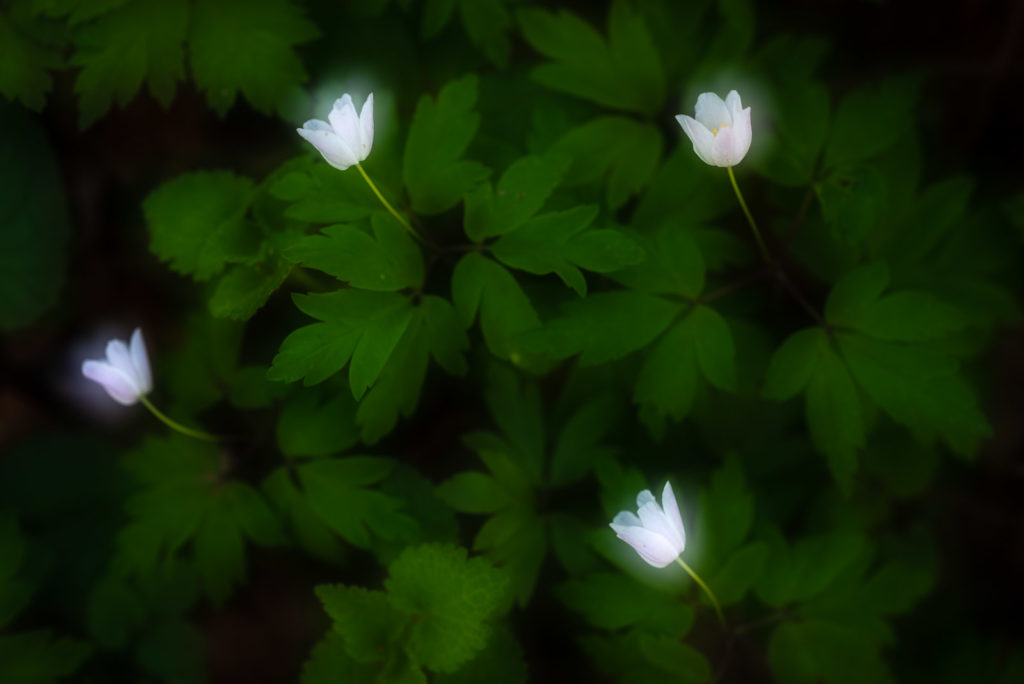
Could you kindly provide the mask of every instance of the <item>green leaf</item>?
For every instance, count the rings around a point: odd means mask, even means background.
[[[372,236],[358,225],[335,225],[323,229],[322,234],[307,237],[291,245],[285,252],[285,258],[332,275],[356,288],[386,292],[417,287],[422,283],[424,272],[422,256],[420,250],[400,224],[388,215],[374,214],[372,218]]]
[[[32,582],[15,577],[22,564],[26,549],[14,516],[9,514],[1,514],[0,519],[0,628],[6,626],[31,600],[35,588]]]
[[[294,481],[288,469],[282,467],[267,477],[262,486],[265,493],[290,528],[292,534],[298,543],[307,553],[331,563],[340,563],[343,553],[340,542],[331,529],[314,511],[307,498]]]
[[[480,558],[468,559],[464,549],[448,545],[429,544],[407,549],[389,568],[389,577],[385,582],[392,604],[401,611],[418,617],[411,630],[408,645],[411,655],[419,662],[436,672],[453,672],[486,645],[489,630],[487,623],[495,614],[506,590],[507,580],[505,575]]]
[[[63,283],[68,244],[69,228],[66,204],[62,182],[57,166],[42,129],[18,107],[0,101],[0,216],[4,216],[0,239],[0,331],[13,331],[28,325],[56,304]]]
[[[663,146],[662,134],[653,125],[622,117],[604,116],[595,119],[568,132],[553,145],[552,152],[573,159],[563,183],[569,186],[603,182],[606,187],[607,205],[613,209],[620,207],[630,197],[648,185],[657,169]]]
[[[746,483],[744,473],[735,455],[729,455],[722,466],[713,473],[710,487],[701,492],[700,503],[700,538],[707,541],[702,542],[713,560],[719,564],[746,539],[754,518],[754,499]]]
[[[983,439],[991,434],[991,428],[978,406],[974,392],[958,371],[957,363],[940,352],[927,348],[875,340],[859,335],[842,333],[837,336],[840,350],[857,382],[872,399],[895,420],[918,432],[941,436],[954,452],[964,456],[972,456]]]
[[[452,279],[452,296],[455,307],[465,328],[471,326],[479,311],[481,331],[489,349],[495,356],[515,362],[521,360],[521,352],[516,339],[519,335],[540,325],[539,319],[531,303],[514,278],[504,267],[478,253],[470,253],[463,257],[456,266]]]
[[[644,256],[644,251],[624,234],[613,230],[586,230],[598,213],[594,207],[583,206],[561,212],[545,214],[534,218],[512,232],[501,237],[491,248],[494,255],[505,265],[539,275],[555,273],[581,296],[586,296],[587,285],[579,268],[602,272],[614,271],[640,262]]]
[[[736,355],[731,333],[724,319],[712,309],[705,306],[697,306],[687,319],[695,345],[697,361],[704,376],[715,387],[728,391],[736,391]]]
[[[436,490],[437,497],[459,512],[486,514],[495,512],[509,505],[511,501],[509,494],[494,477],[477,472],[466,472],[456,474],[439,485]]]
[[[886,207],[886,191],[885,180],[877,170],[870,166],[841,167],[828,177],[814,186],[825,221],[836,238],[850,244],[858,244],[882,221]]]
[[[505,366],[492,364],[489,369],[484,396],[491,414],[500,427],[512,450],[508,455],[528,474],[533,484],[539,484],[543,475],[543,461],[545,450],[544,410],[537,385]],[[508,477],[500,477],[502,473],[492,468],[507,485],[515,480]],[[470,444],[479,452],[492,451],[493,447],[481,448],[474,444]]]
[[[865,159],[876,155],[894,145],[916,121],[914,109],[922,79],[914,75],[904,74],[890,77],[883,81],[861,87],[849,93],[839,103],[825,151],[825,164],[830,167],[838,164]]]
[[[247,263],[229,266],[218,280],[208,303],[210,313],[216,317],[244,321],[250,319],[266,302],[269,298],[284,282],[293,269],[292,264],[280,257],[280,244],[290,244],[291,234],[278,234],[261,243],[259,256],[254,259],[254,263]]]
[[[190,275],[197,280],[207,280],[222,271],[226,264],[245,259],[259,241],[251,225],[244,220],[253,197],[254,185],[251,180],[226,171],[189,173],[167,182],[149,194],[143,202],[143,208],[150,234],[150,250],[177,272]]]
[[[455,308],[447,300],[431,295],[425,295],[420,302],[420,310],[422,314],[431,353],[439,365],[451,374],[460,376],[465,374],[468,368],[463,354],[469,347],[469,341]]]
[[[769,142],[767,153],[753,158],[757,169],[772,181],[789,186],[810,186],[815,179],[817,167],[829,129],[830,101],[828,91],[822,84],[798,78],[789,77],[775,85],[772,109],[769,113],[775,130],[766,131]]]
[[[672,675],[675,681],[690,683],[699,683],[711,681],[711,670],[710,665],[702,654],[692,647],[672,637],[651,635],[641,633],[638,640],[640,651],[648,662],[656,667],[662,672]]]
[[[813,375],[824,348],[829,344],[826,332],[820,328],[808,328],[791,334],[775,352],[766,371],[762,395],[766,399],[784,400],[794,396],[803,390]]]
[[[790,549],[780,537],[769,539],[771,551],[763,573],[756,586],[758,597],[765,603],[776,608],[796,602],[807,601],[820,595],[832,585],[844,570],[856,561],[865,548],[865,538],[859,534],[837,530],[830,533],[807,537],[799,541]]]
[[[548,482],[551,487],[559,487],[571,484],[583,478],[590,470],[595,462],[606,449],[602,449],[600,443],[610,428],[615,406],[609,394],[592,399],[579,408],[567,421],[557,439],[551,457]]]
[[[883,261],[855,269],[846,274],[833,288],[826,302],[825,315],[827,321],[836,325],[844,325],[844,321],[861,315],[862,310],[880,297],[889,284],[889,269]]]
[[[554,61],[533,69],[532,78],[548,88],[584,98],[610,108],[651,114],[660,108],[665,96],[665,77],[660,60],[643,19],[628,2],[614,0],[608,14],[608,41],[589,24],[574,14],[563,10],[556,15],[545,10],[529,8],[520,10],[517,17],[525,39],[537,50]]]
[[[462,666],[453,674],[440,674],[432,679],[439,684],[476,684],[480,682],[491,684],[525,684],[528,680],[528,670],[523,658],[523,651],[509,629],[498,625],[493,631],[485,648],[466,664]]]
[[[769,556],[769,546],[763,542],[753,542],[738,549],[727,558],[711,576],[708,581],[721,605],[729,605],[739,602],[760,578]]]
[[[309,504],[318,517],[340,536],[354,545],[365,548],[371,544],[370,530],[385,539],[392,538],[401,532],[415,526],[416,522],[401,512],[402,500],[365,488],[381,481],[393,470],[395,463],[389,459],[362,457],[352,457],[341,459],[321,459],[298,467],[298,475]]]
[[[460,0],[459,6],[463,25],[470,40],[492,63],[501,68],[507,66],[510,47],[509,32],[512,26],[512,18],[503,0]]]
[[[173,0],[134,0],[85,25],[74,34],[76,51],[71,60],[71,64],[82,68],[76,78],[74,89],[79,96],[79,122],[82,128],[88,127],[115,103],[123,107],[134,97],[144,82],[155,99],[166,107],[173,98],[177,82],[184,77],[184,45],[188,28],[190,5]]]
[[[335,684],[340,681],[351,682],[372,682],[376,680],[379,669],[377,664],[358,663],[348,655],[342,636],[332,629],[314,648],[308,660],[304,663],[301,678],[302,684]]]
[[[436,214],[451,208],[465,194],[471,190],[489,174],[489,170],[479,163],[461,160],[462,155],[475,135],[479,122],[479,116],[475,109],[477,97],[477,78],[470,75],[444,85],[436,100],[426,95],[419,100],[406,143],[403,168],[403,178],[411,199],[413,210],[423,214]]]
[[[196,86],[205,92],[208,103],[222,118],[232,106],[238,93],[242,93],[252,106],[265,113],[282,112],[289,101],[303,97],[299,86],[307,80],[307,74],[294,48],[319,36],[316,26],[305,18],[303,8],[288,0],[197,0],[194,5],[189,44],[189,60]]]
[[[346,653],[356,662],[371,663],[383,660],[392,644],[399,636],[407,621],[407,617],[393,607],[386,593],[341,585],[321,585],[316,588],[316,593],[328,614],[334,622],[334,631],[342,637]]]
[[[22,13],[13,12],[9,14],[0,13],[0,44],[4,45],[5,57],[0,63],[0,94],[11,101],[16,100],[29,109],[39,112],[45,104],[47,95],[53,86],[49,71],[63,66],[60,40],[48,35],[47,26],[34,17],[26,16]]]
[[[537,213],[560,182],[569,164],[569,160],[563,157],[550,156],[527,156],[519,159],[508,167],[494,188],[487,182],[465,197],[465,232],[468,237],[478,243],[489,237],[503,235],[516,229]]]
[[[342,223],[362,219],[379,210],[381,204],[358,173],[344,173],[311,156],[296,163],[291,162],[284,168],[289,169],[294,165],[297,169],[285,171],[268,187],[272,196],[289,203],[283,212],[286,218],[313,223]]]
[[[785,623],[775,628],[768,644],[768,661],[777,680],[797,684],[813,684],[824,681],[834,684],[860,684],[866,682],[876,682],[884,684],[892,679],[878,652],[878,647],[871,638],[855,629],[833,622],[821,620],[807,620],[797,623]]]
[[[515,505],[500,512],[486,522],[474,539],[474,549],[486,552],[489,559],[508,573],[511,594],[522,608],[527,605],[535,587],[541,567],[547,552],[547,538],[545,521],[541,516],[521,505]]]
[[[853,478],[858,466],[858,451],[864,447],[865,430],[857,388],[842,358],[828,346],[820,346],[818,360],[807,384],[806,405],[807,422],[811,437],[816,447],[826,455],[830,470],[842,490],[847,494],[852,491]]]
[[[678,422],[689,412],[697,389],[698,379],[698,368],[691,328],[684,319],[671,327],[649,351],[638,374],[633,394],[633,401],[640,405],[642,411],[647,411],[662,419],[667,416]]]
[[[540,330],[522,339],[526,346],[555,359],[562,359],[579,353],[581,365],[596,365],[622,357],[646,346],[670,325],[679,312],[679,305],[659,298],[632,291],[620,291],[596,293],[585,299],[571,302],[564,307],[565,315],[547,324]],[[595,335],[594,330],[601,330],[601,335]]]
[[[355,422],[356,404],[350,393],[342,392],[333,395],[313,390],[300,390],[292,396],[284,406],[279,417],[277,427],[277,441],[282,453],[288,457],[309,456],[324,456],[338,453],[355,444],[359,436]]]
[[[414,318],[414,310],[406,296],[390,293],[378,293],[359,290],[342,290],[332,293],[309,295],[294,295],[295,304],[307,314],[322,321],[296,330],[285,339],[268,372],[268,379],[289,382],[303,379],[306,386],[317,384],[338,372],[351,360],[349,374],[350,386],[354,397],[360,398],[379,376],[393,351]]]
[[[54,639],[48,629],[38,631],[0,635],[0,679],[7,684],[48,684],[55,683],[74,674],[91,655],[92,647],[84,642],[67,638]]]
[[[694,621],[694,611],[690,606],[661,592],[638,583],[624,575],[605,572],[599,572],[568,581],[556,588],[556,594],[569,608],[582,614],[589,624],[602,629],[613,631],[628,627],[637,626],[678,639],[688,633]]]
[[[196,532],[194,543],[196,562],[207,593],[216,605],[222,604],[228,597],[236,586],[244,579],[245,565],[244,543],[239,528],[222,513],[212,511],[203,520]]]
[[[611,277],[633,289],[653,294],[679,295],[693,299],[699,297],[704,288],[705,266],[701,251],[691,232],[672,224],[665,224],[652,235],[631,234],[640,243],[646,254],[645,260],[638,266],[617,271]]]

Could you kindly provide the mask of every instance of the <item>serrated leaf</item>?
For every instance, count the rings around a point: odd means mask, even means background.
[[[519,159],[508,167],[494,188],[487,182],[465,197],[465,219],[464,224],[466,235],[475,242],[482,242],[485,238],[503,235],[519,227],[539,211],[561,180],[569,164],[567,157],[550,156],[527,156]]]
[[[611,277],[631,288],[652,294],[678,295],[695,299],[701,294],[704,288],[705,265],[701,250],[691,232],[672,224],[665,224],[652,235],[631,234],[640,244],[645,252],[645,259],[640,265],[615,272]]]
[[[623,575],[605,572],[599,572],[566,582],[556,589],[557,596],[570,608],[580,613],[592,625],[607,630],[617,630],[635,626],[679,638],[689,632],[694,619],[694,611],[688,605],[652,588],[642,585]]]
[[[254,185],[251,180],[226,171],[189,173],[167,182],[149,194],[143,202],[143,208],[150,234],[150,250],[177,272],[190,275],[197,280],[207,280],[222,271],[226,264],[252,252],[260,241],[244,219],[253,195]]]
[[[313,390],[300,390],[289,399],[282,409],[277,425],[277,441],[282,453],[288,457],[307,456],[323,456],[339,453],[355,443],[359,436],[355,423],[356,403],[349,392],[330,394]]]
[[[341,585],[321,585],[316,588],[316,593],[325,610],[334,622],[334,631],[342,637],[346,653],[357,662],[364,663],[378,662],[384,659],[393,641],[397,639],[408,618],[393,607],[387,595],[383,592]]]
[[[343,556],[341,544],[331,529],[313,510],[307,498],[294,482],[287,468],[280,468],[267,477],[262,486],[264,491],[281,517],[287,524],[299,545],[308,553],[327,562],[339,563]]]
[[[351,360],[349,375],[350,387],[355,398],[360,398],[378,377],[398,343],[414,318],[414,309],[406,297],[391,293],[378,293],[359,290],[342,290],[332,293],[312,295],[295,295],[294,299],[299,309],[323,322],[299,328],[285,339],[268,372],[268,379],[289,382],[303,379],[306,386],[317,384],[341,370]]]
[[[494,617],[506,589],[506,576],[481,558],[468,559],[464,549],[448,545],[429,544],[407,549],[389,568],[389,577],[385,583],[391,603],[401,611],[418,617],[410,632],[408,647],[416,660],[432,670],[439,672],[453,672],[486,645],[489,630],[487,622]]]
[[[477,78],[471,75],[446,84],[435,99],[425,95],[419,100],[406,143],[403,167],[403,178],[415,211],[424,214],[436,214],[451,208],[463,195],[471,190],[489,174],[489,170],[481,164],[460,159],[473,138],[479,123],[479,116],[475,109],[477,97]]]
[[[551,455],[548,479],[549,485],[555,487],[565,486],[579,480],[585,476],[604,450],[600,445],[610,427],[614,405],[609,395],[594,398],[583,405],[570,417],[559,434]]]
[[[0,94],[12,101],[16,100],[29,109],[37,112],[41,110],[52,87],[52,79],[49,72],[63,65],[61,40],[44,40],[47,34],[46,27],[32,17],[23,17],[20,23],[16,14],[1,13],[0,18],[0,45],[4,46],[5,54],[0,63]],[[24,26],[24,19],[28,19],[29,27]]]
[[[417,287],[422,283],[424,272],[421,252],[404,228],[390,216],[377,213],[371,218],[372,235],[357,225],[337,225],[324,228],[321,235],[308,236],[289,246],[285,252],[285,258],[332,275],[356,288],[385,292]]]
[[[606,202],[611,209],[619,208],[631,196],[637,193],[651,181],[662,153],[663,141],[660,132],[652,125],[621,117],[605,116],[593,120],[568,132],[553,145],[552,152],[572,159],[572,164],[566,174],[564,184],[571,186],[592,183],[600,183],[606,186]]]
[[[284,211],[284,217],[312,223],[341,223],[363,219],[380,208],[380,203],[358,173],[343,173],[328,165],[314,160],[311,155],[308,160],[303,160],[296,169],[282,172],[269,186],[269,192],[273,196],[290,204]]]
[[[607,41],[597,30],[574,14],[563,10],[556,15],[544,10],[531,8],[520,10],[517,17],[525,38],[534,48],[555,61],[533,69],[532,78],[549,88],[587,99],[607,107],[650,114],[659,108],[664,98],[665,78],[660,60],[643,19],[628,2],[616,0],[609,11]]]
[[[519,335],[540,325],[539,319],[531,303],[514,278],[504,267],[480,254],[470,253],[461,259],[456,266],[452,279],[452,296],[455,307],[465,327],[471,326],[479,311],[481,330],[488,347],[495,356],[515,362],[521,359],[521,351],[516,341]]]
[[[492,63],[501,68],[507,66],[510,48],[509,31],[512,26],[512,18],[503,0],[460,0],[459,7],[463,25],[470,40]]]
[[[762,395],[766,399],[784,400],[794,396],[803,390],[814,373],[823,349],[828,343],[827,333],[821,328],[808,328],[791,334],[775,352],[766,371]]]
[[[583,297],[586,293],[586,282],[579,268],[601,272],[613,271],[643,261],[644,251],[623,233],[612,230],[585,230],[596,216],[596,208],[583,206],[565,211],[541,215],[530,220],[520,227],[500,238],[491,248],[494,255],[505,265],[539,275],[555,273],[570,287]]]
[[[853,269],[841,278],[832,289],[826,302],[825,315],[827,321],[836,325],[844,325],[846,320],[859,316],[862,310],[880,297],[889,284],[889,269],[883,261]]]
[[[77,31],[75,35],[76,52],[71,59],[71,64],[82,68],[75,81],[75,91],[79,96],[79,123],[82,128],[87,127],[106,112],[115,101],[120,106],[126,105],[136,94],[144,82],[153,96],[166,107],[174,96],[177,82],[184,77],[184,47],[189,21],[190,5],[172,0],[135,0],[105,14]]]
[[[303,97],[299,86],[307,80],[307,74],[294,48],[318,37],[319,32],[314,24],[305,18],[303,8],[288,0],[197,0],[194,5],[189,44],[189,62],[196,85],[205,92],[208,103],[221,118],[231,107],[240,92],[253,107],[265,113],[282,112],[289,99]]]

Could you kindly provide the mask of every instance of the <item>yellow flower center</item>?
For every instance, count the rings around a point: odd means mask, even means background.
[[[729,125],[728,123],[724,123],[719,126],[719,127],[712,129],[712,134],[717,136],[717,134],[720,129],[730,126]]]

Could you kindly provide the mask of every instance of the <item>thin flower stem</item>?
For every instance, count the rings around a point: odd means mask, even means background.
[[[677,557],[675,561],[689,574],[708,596],[712,603],[718,618],[723,627],[727,626],[725,619],[718,602],[715,596],[709,587],[704,582],[682,559]]]
[[[763,240],[755,221],[746,203],[738,186],[732,167],[727,167],[729,177],[738,200],[752,230],[760,250],[763,258],[766,263],[772,263],[772,259]]]
[[[403,216],[400,215],[382,194],[360,164],[354,164],[370,188],[384,206],[401,224],[411,235],[421,242],[425,242],[422,237]]]
[[[178,423],[167,416],[160,411],[143,395],[139,397],[142,404],[159,420],[172,429],[181,433],[187,436],[202,440],[211,441],[220,441],[221,438],[207,433],[189,428]]]

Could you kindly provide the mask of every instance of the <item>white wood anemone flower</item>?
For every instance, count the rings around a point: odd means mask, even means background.
[[[350,94],[346,93],[336,100],[328,116],[329,122],[314,119],[305,122],[302,128],[296,129],[298,134],[313,145],[330,165],[340,170],[344,170],[366,159],[372,148],[374,133],[373,106],[373,93],[369,94],[358,116]]]
[[[720,623],[725,626],[725,620],[717,599],[706,583],[680,557],[686,546],[686,536],[678,505],[670,483],[666,482],[662,494],[662,500],[660,506],[650,490],[642,490],[637,497],[637,514],[627,511],[620,511],[609,525],[617,536],[631,546],[646,563],[657,568],[664,568],[675,561],[697,583],[710,599]]]
[[[627,511],[623,511],[617,514],[610,525],[618,537],[634,548],[644,561],[657,568],[663,568],[675,561],[685,548],[686,542],[686,534],[671,484],[666,482],[662,495],[662,505],[658,504],[650,490],[642,490],[637,497],[638,514]]]
[[[146,348],[141,330],[137,327],[131,336],[130,345],[119,339],[110,340],[106,347],[106,360],[85,360],[82,365],[82,374],[87,378],[101,385],[110,397],[122,405],[129,406],[134,404],[153,389],[152,376]]]
[[[740,96],[737,91],[731,90],[723,101],[717,94],[708,92],[699,95],[695,108],[695,118],[680,114],[675,117],[693,144],[694,151],[701,160],[710,165],[721,167],[731,167],[740,163],[749,150],[752,138],[751,117],[750,107],[743,109]]]

